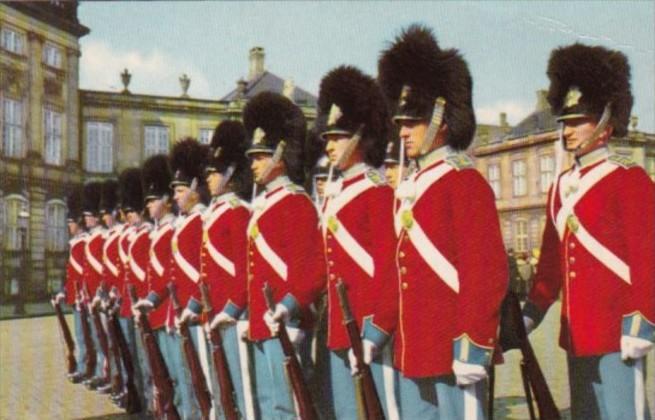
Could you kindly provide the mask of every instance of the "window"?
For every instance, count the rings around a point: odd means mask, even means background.
[[[111,123],[97,122],[86,122],[87,139],[86,146],[86,170],[92,172],[111,172],[113,168],[113,127]]]
[[[62,200],[51,200],[46,205],[46,246],[48,251],[63,251],[66,249],[67,235],[66,212],[66,206]]]
[[[43,63],[56,68],[62,68],[62,55],[61,50],[53,45],[49,44],[45,44],[43,51]]]
[[[526,165],[525,160],[517,160],[512,162],[513,191],[513,194],[515,197],[527,195]]]
[[[8,28],[2,28],[0,37],[1,41],[1,45],[3,49],[7,50],[16,54],[22,54],[23,52],[24,39],[22,34]]]
[[[4,237],[5,235],[5,249],[11,251],[26,249],[27,245],[28,232],[26,231],[24,236],[22,235],[19,220],[19,216],[21,212],[27,213],[29,208],[28,205],[28,201],[23,197],[19,195],[9,195],[4,200],[4,217],[5,219],[3,225],[5,228]]]
[[[647,173],[648,173],[653,181],[655,181],[655,156],[647,156],[646,159],[645,163]]]
[[[516,219],[515,224],[514,247],[516,252],[527,252],[528,248],[528,225],[526,220],[522,219]]]
[[[200,129],[198,140],[202,144],[210,145],[212,137],[213,133],[213,129],[203,128]]]
[[[62,165],[62,114],[54,111],[46,106],[44,109],[44,121],[45,153],[45,162],[54,165]]]
[[[501,188],[500,169],[498,164],[490,164],[488,167],[488,180],[493,191],[496,199],[501,198]]]
[[[554,177],[554,158],[549,155],[545,155],[540,157],[540,192],[547,193],[553,181]]]
[[[160,154],[168,154],[169,150],[169,141],[168,128],[164,126],[145,126],[144,154],[144,158],[147,158],[153,155]]]
[[[25,149],[23,134],[23,115],[22,102],[7,98],[2,98],[2,142],[4,155],[10,157],[24,157]]]

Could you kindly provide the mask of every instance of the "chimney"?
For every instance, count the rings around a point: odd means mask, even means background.
[[[502,128],[507,128],[508,126],[507,118],[507,114],[504,112],[500,112],[499,116],[500,126]]]
[[[536,92],[537,96],[537,102],[536,111],[542,111],[550,109],[550,106],[547,100],[547,91],[545,90],[539,90]]]
[[[240,99],[244,98],[247,86],[247,82],[243,79],[239,79],[237,82],[237,99]]]
[[[264,52],[264,48],[260,47],[254,47],[250,49],[249,56],[249,68],[248,81],[252,80],[262,75],[265,71],[264,64],[265,53]]]

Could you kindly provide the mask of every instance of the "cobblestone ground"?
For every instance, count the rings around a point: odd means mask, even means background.
[[[65,371],[63,345],[56,319],[52,317],[0,321],[0,419],[131,419],[140,417],[125,415],[110,402],[108,398],[87,390],[81,385],[74,385],[65,380]],[[569,395],[564,352],[558,348],[552,337],[557,337],[559,307],[553,307],[541,326],[530,338],[556,402],[565,418],[569,418]],[[518,367],[520,358],[519,351],[510,351],[505,356],[505,364],[496,368],[496,384],[495,419],[525,419],[529,418],[523,395],[523,390]],[[655,376],[650,372],[647,387],[647,396],[655,395]],[[653,418],[655,418],[655,402],[651,396],[649,402]],[[648,363],[653,364],[653,356],[651,352]],[[72,318],[68,316],[68,322],[72,327]]]

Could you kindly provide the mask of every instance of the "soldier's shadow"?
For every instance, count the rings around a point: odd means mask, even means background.
[[[525,397],[523,396],[510,396],[506,397],[498,397],[494,399],[494,420],[527,420],[530,418]],[[570,409],[567,408],[563,410],[560,410],[560,415],[562,420],[571,420]],[[538,419],[538,411],[535,404],[535,411]]]

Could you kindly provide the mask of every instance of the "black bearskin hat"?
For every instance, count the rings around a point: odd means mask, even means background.
[[[243,111],[243,119],[248,138],[252,140],[251,145],[247,151],[248,155],[256,153],[268,153],[273,154],[280,141],[284,140],[286,144],[282,158],[286,166],[287,174],[292,181],[298,184],[302,184],[304,177],[303,159],[306,130],[306,120],[300,108],[287,98],[279,94],[271,92],[262,92],[250,99]]]
[[[93,181],[84,185],[83,189],[82,210],[84,215],[99,216],[99,208],[101,196],[102,183],[97,181]]]
[[[614,134],[619,137],[626,135],[633,101],[630,83],[630,68],[627,58],[623,53],[598,46],[588,46],[577,43],[572,45],[553,50],[549,60],[547,74],[550,80],[548,100],[555,115],[560,116],[559,120],[584,116],[592,116],[599,119],[607,103],[611,104],[611,116],[609,123],[614,129]]]
[[[472,105],[472,81],[467,64],[456,49],[442,50],[438,45],[430,28],[418,25],[411,25],[400,34],[389,48],[382,52],[378,65],[379,82],[389,102],[394,108],[394,120],[404,119],[429,121],[431,119],[436,99],[441,96],[446,102],[443,120],[448,126],[446,141],[453,149],[464,150],[469,146],[475,133],[475,117]]]
[[[118,204],[118,184],[116,180],[112,179],[108,179],[102,183],[101,192],[101,198],[99,208],[101,214],[107,213],[110,214],[115,210]]]
[[[363,125],[362,137],[359,146],[362,151],[365,162],[375,167],[380,166],[383,162],[386,139],[388,135],[390,120],[386,100],[381,90],[373,78],[362,73],[359,69],[349,66],[340,66],[327,74],[321,81],[318,103],[319,113],[327,117],[318,120],[321,124],[318,129],[322,137],[331,134],[343,134],[351,136]]]
[[[179,185],[191,186],[193,179],[195,178],[198,186],[203,185],[205,179],[203,171],[209,152],[208,146],[203,145],[193,138],[188,137],[180,140],[173,147],[170,156],[170,162],[173,178],[170,187],[174,188]]]
[[[81,186],[75,185],[69,193],[66,198],[67,208],[67,222],[74,222],[79,224],[82,214],[82,199],[83,191]]]
[[[143,192],[141,180],[141,169],[137,168],[127,168],[119,175],[119,194],[121,203],[121,207],[125,213],[132,212],[141,212],[143,209]]]
[[[248,200],[252,190],[252,178],[248,160],[245,154],[248,146],[245,129],[243,125],[240,121],[227,120],[220,123],[216,128],[213,134],[210,146],[207,164],[205,167],[205,175],[214,172],[225,173],[230,166],[234,164],[234,171],[230,177],[229,183],[233,192],[237,193],[243,199]]]
[[[144,203],[150,200],[159,199],[166,195],[170,195],[170,185],[172,177],[169,161],[167,156],[163,154],[158,154],[150,157],[144,162],[142,170],[142,186],[144,193]]]

